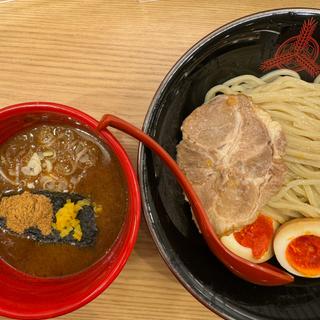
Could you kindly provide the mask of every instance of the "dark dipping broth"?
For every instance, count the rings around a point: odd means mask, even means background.
[[[75,192],[86,197],[98,205],[102,206],[102,210],[96,216],[98,231],[97,239],[94,245],[89,247],[79,247],[67,244],[46,244],[36,241],[9,234],[0,229],[0,258],[20,271],[39,277],[53,277],[69,275],[83,270],[99,260],[110,248],[116,239],[121,229],[127,210],[128,195],[127,187],[119,161],[110,149],[104,143],[85,131],[75,127],[45,125],[20,132],[0,146],[1,171],[0,180],[0,193],[11,191],[46,189],[52,191]],[[43,177],[29,177],[21,173],[21,164],[26,165],[34,152],[46,152],[50,150],[49,155],[54,151],[54,155],[48,156],[56,169],[50,174],[56,178],[48,182],[47,174]],[[77,153],[84,159],[77,159],[78,167],[73,167]],[[81,153],[81,145],[89,150],[88,155]],[[65,150],[74,150],[73,155]],[[59,154],[59,148],[63,150]]]

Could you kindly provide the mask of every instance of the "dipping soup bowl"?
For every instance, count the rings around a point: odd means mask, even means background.
[[[22,129],[46,123],[69,125],[85,129],[101,139],[111,150],[117,158],[123,171],[123,175],[127,185],[128,193],[128,199],[127,212],[120,233],[110,249],[102,258],[86,269],[76,274],[53,278],[44,278],[34,277],[16,270],[0,259],[0,316],[22,319],[41,319],[55,317],[72,311],[88,303],[104,291],[116,278],[124,266],[134,246],[138,232],[140,220],[140,194],[135,172],[126,153],[114,136],[108,130],[96,131],[98,121],[81,111],[61,104],[41,102],[14,105],[0,109],[0,144],[4,142]]]

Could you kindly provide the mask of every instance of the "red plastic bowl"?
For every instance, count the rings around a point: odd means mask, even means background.
[[[0,316],[22,319],[41,319],[55,317],[72,311],[88,303],[104,291],[118,275],[124,266],[134,246],[138,232],[140,220],[140,193],[135,173],[126,153],[119,143],[110,132],[106,131],[99,133],[95,130],[99,122],[79,110],[61,104],[42,102],[17,104],[0,110],[0,144],[23,128],[52,120],[56,123],[71,123],[86,127],[97,135],[99,135],[117,156],[122,167],[128,188],[128,212],[119,236],[110,250],[104,257],[87,269],[74,275],[57,278],[40,278],[32,277],[16,270],[0,259]]]

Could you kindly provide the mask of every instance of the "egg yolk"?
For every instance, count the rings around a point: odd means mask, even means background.
[[[245,227],[238,232],[234,232],[234,236],[237,242],[241,245],[245,247],[251,248],[253,257],[257,259],[261,258],[267,251],[272,240],[274,231],[273,228],[273,223],[272,219],[263,215],[260,215],[255,222]]]
[[[312,235],[305,235],[296,238],[291,241],[287,247],[286,252],[286,256],[287,260],[292,267],[302,274],[310,276],[320,275],[320,237]]]

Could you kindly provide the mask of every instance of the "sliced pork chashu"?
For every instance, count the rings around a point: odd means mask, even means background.
[[[267,113],[253,105],[251,99],[243,95],[219,95],[208,103],[201,106],[193,111],[184,121],[182,127],[183,138],[177,147],[177,162],[193,186],[201,200],[212,224],[218,236],[226,235],[251,223],[257,218],[260,209],[270,198],[278,192],[283,183],[286,171],[286,167],[282,159],[285,149],[286,142],[280,124],[272,120]]]

